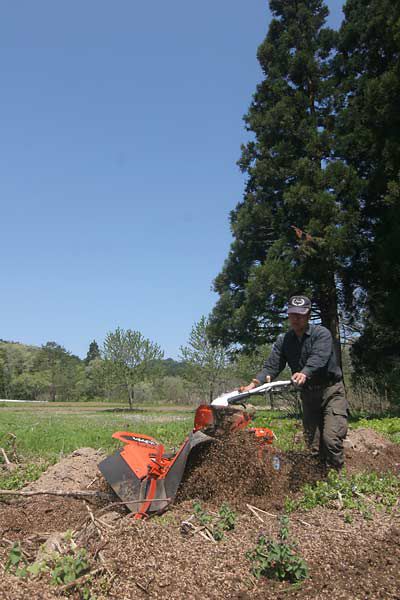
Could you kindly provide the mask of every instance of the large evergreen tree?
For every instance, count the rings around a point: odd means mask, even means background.
[[[364,315],[365,327],[363,333],[354,347],[354,356],[358,369],[374,375],[391,371],[400,361],[400,313],[398,308],[400,303],[400,99],[400,4],[391,0],[348,0],[344,8],[345,18],[340,31],[340,42],[337,57],[339,88],[337,154],[356,170],[363,183],[361,196],[363,245],[362,252],[353,259],[357,280],[366,298]]]
[[[101,358],[101,355],[99,347],[96,341],[94,340],[90,343],[89,348],[85,359],[85,363],[88,364],[92,361]]]
[[[245,121],[248,129],[255,136],[242,150],[240,167],[247,176],[244,198],[231,214],[231,226],[234,240],[222,271],[215,280],[215,290],[221,295],[211,317],[211,330],[214,337],[224,343],[238,342],[249,348],[265,343],[274,337],[281,326],[283,312],[289,295],[302,292],[310,295],[316,308],[316,314],[331,331],[339,349],[338,307],[346,294],[349,299],[347,271],[352,263],[349,258],[357,241],[358,224],[357,181],[353,171],[335,159],[333,153],[335,112],[334,107],[334,81],[331,68],[337,34],[324,26],[328,11],[321,0],[270,0],[270,6],[273,16],[266,39],[258,49],[258,58],[265,77],[258,86]]]

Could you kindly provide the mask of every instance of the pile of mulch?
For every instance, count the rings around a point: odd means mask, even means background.
[[[299,552],[308,564],[311,576],[299,587],[292,587],[289,583],[254,578],[246,552],[253,549],[260,533],[274,537],[279,529],[275,516],[260,514],[261,521],[249,512],[240,514],[235,529],[225,534],[225,539],[218,543],[212,543],[197,535],[182,535],[181,522],[193,514],[191,503],[183,503],[165,516],[145,522],[135,521],[126,516],[119,519],[112,529],[103,529],[97,542],[109,571],[95,576],[91,584],[91,590],[98,600],[152,599],[179,600],[189,598],[196,600],[209,599],[222,600],[227,598],[246,600],[267,598],[274,600],[287,598],[344,600],[360,598],[399,599],[398,569],[400,564],[400,530],[396,516],[377,513],[372,521],[366,522],[359,516],[350,524],[345,524],[341,512],[319,508],[303,515],[291,517],[290,535],[297,540]],[[39,582],[28,582],[5,573],[0,580],[0,597],[9,600],[31,597],[47,599],[61,597],[45,577]],[[93,569],[98,568],[99,562],[93,561]],[[76,592],[72,597],[78,599]]]
[[[287,495],[296,491],[306,483],[312,483],[326,477],[326,469],[319,460],[304,452],[283,452],[266,444],[260,451],[260,444],[255,437],[244,431],[240,431],[194,449],[190,456],[184,476],[178,492],[176,503],[192,499],[218,504],[225,502],[240,510],[246,510],[246,504],[255,505],[265,510],[282,510]]]

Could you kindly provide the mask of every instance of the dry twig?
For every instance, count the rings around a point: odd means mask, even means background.
[[[144,586],[139,582],[135,580],[135,583],[144,593],[149,594],[149,588],[150,584],[154,581],[155,577],[153,577],[155,576],[151,577],[146,586]]]
[[[264,521],[259,515],[254,508],[254,507],[248,504],[246,504],[246,506],[251,512],[255,517],[263,523],[264,523]]]
[[[87,510],[89,514],[90,519],[99,535],[100,539],[103,539],[103,535],[100,527],[99,527],[95,518],[87,503],[85,501],[85,505]]]
[[[279,516],[265,511],[257,507],[247,504],[246,505],[246,506],[260,521],[264,523],[264,521],[256,512],[260,512],[267,515],[271,517],[277,517]],[[302,524],[307,526],[308,527],[313,526],[309,523],[299,518],[294,516],[292,518]]]
[[[5,468],[9,471],[11,471],[17,468],[17,466],[16,464],[11,462],[8,457],[4,449],[5,448],[0,448],[0,451],[2,455],[3,455]]]
[[[247,504],[246,503],[247,508],[252,509],[256,511],[260,512],[271,517],[272,517],[276,518],[278,515],[270,513],[264,510],[254,506]]]
[[[198,534],[205,539],[214,543],[217,543],[213,536],[210,530],[205,526],[197,527],[189,520],[195,515],[193,515],[187,520],[181,522],[181,527],[182,533],[189,533],[190,530],[194,534]]]
[[[92,486],[95,481],[98,480],[98,476],[97,476],[86,486],[86,490],[87,489]]]
[[[105,570],[105,566],[100,566],[102,567],[97,568],[82,576],[58,588],[59,589],[57,590],[62,592],[70,589],[74,587],[78,586],[87,581],[93,576],[96,574]]]

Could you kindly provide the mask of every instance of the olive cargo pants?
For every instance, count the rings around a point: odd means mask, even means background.
[[[326,387],[314,386],[301,392],[303,412],[303,424],[306,443],[313,453],[318,454],[332,466],[340,469],[344,462],[343,440],[346,436],[347,432],[348,405],[342,381]]]

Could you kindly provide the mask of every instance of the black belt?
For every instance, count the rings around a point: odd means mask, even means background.
[[[330,379],[325,382],[316,384],[310,383],[307,384],[304,389],[307,390],[314,391],[318,391],[324,389],[342,381],[341,379]]]

